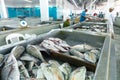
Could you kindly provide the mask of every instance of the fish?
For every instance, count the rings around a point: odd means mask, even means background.
[[[20,57],[25,50],[26,49],[22,46],[18,46],[20,45],[16,46],[11,50],[12,55],[13,53],[17,60],[19,57]]]
[[[70,49],[69,53],[70,51],[70,55],[71,54],[78,57],[79,58],[84,58],[84,54],[74,49]]]
[[[86,43],[82,44],[79,44],[72,47],[71,48],[76,50],[80,52],[85,52],[90,50],[95,49],[95,48],[91,46],[86,44]]]
[[[48,66],[50,66],[50,64],[46,63],[41,63],[40,67],[41,65],[41,69],[43,73],[43,74],[47,80],[54,80],[53,73],[52,72]]]
[[[31,71],[35,63],[34,61],[30,61],[28,67],[28,71]]]
[[[4,80],[20,80],[20,73],[18,67],[17,61],[14,55],[13,54],[9,54],[5,62],[5,64],[1,72],[1,79]]]
[[[44,48],[49,50],[53,50],[57,52],[60,50],[58,49],[54,46],[55,44],[51,41],[47,40],[43,40],[43,42],[39,45],[43,47],[44,47]]]
[[[62,73],[59,68],[54,65],[46,63],[41,63],[41,68],[46,79],[49,80],[64,80],[64,77]]]
[[[46,62],[43,57],[41,53],[37,47],[33,45],[27,45],[27,52],[31,55],[39,59],[43,62]]]
[[[56,60],[49,60],[48,63],[56,66],[57,67],[61,66],[60,65]]]
[[[31,61],[35,62],[35,63],[39,61],[40,60],[36,58],[27,53],[24,53],[24,55],[20,57],[20,60],[25,61]]]
[[[85,52],[87,53],[84,53],[85,58],[84,59],[92,63],[96,63],[97,59],[97,57],[94,53],[90,52]]]
[[[4,55],[2,54],[0,54],[0,64],[1,64],[4,58]]]
[[[36,75],[37,80],[46,80],[46,79],[42,71],[41,67],[39,69],[38,67],[37,73],[37,77]]]
[[[72,70],[71,66],[67,63],[63,63],[60,67],[59,65],[59,68],[62,72],[64,75],[64,79],[67,80],[69,79],[69,76]]]
[[[82,67],[80,67],[74,70],[70,75],[70,76],[69,80],[85,80],[86,74],[86,67],[84,66]]]
[[[26,68],[21,61],[17,61],[18,63],[19,69],[21,74],[23,74],[24,78],[29,78],[30,76]]]
[[[67,50],[62,47],[58,45],[54,45],[56,49],[57,48],[59,51],[60,52],[67,52],[69,50]]]
[[[90,52],[95,54],[98,60],[100,56],[100,50],[98,50],[94,49],[96,50],[91,50]]]

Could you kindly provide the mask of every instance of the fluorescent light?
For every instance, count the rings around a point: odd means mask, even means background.
[[[32,3],[31,2],[33,1],[29,0],[25,0],[24,1]]]

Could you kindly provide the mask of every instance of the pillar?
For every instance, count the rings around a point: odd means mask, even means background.
[[[8,18],[7,9],[6,11],[5,1],[4,0],[0,0],[0,10],[1,18]]]
[[[40,4],[40,9],[41,17],[41,21],[49,21],[49,9],[48,0],[39,0]]]

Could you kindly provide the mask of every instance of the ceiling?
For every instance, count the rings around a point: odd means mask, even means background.
[[[40,4],[39,1],[40,0],[5,0],[5,4],[8,6],[35,6]],[[55,0],[49,0],[49,4],[54,4],[55,2]]]

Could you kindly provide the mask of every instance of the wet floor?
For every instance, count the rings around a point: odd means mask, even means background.
[[[115,41],[115,52],[117,65],[117,80],[120,80],[120,27],[118,27],[114,26],[115,36],[114,43]]]

